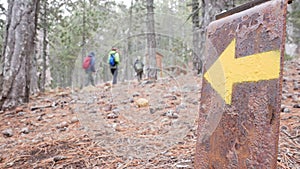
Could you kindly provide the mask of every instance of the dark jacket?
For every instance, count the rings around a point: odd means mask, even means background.
[[[91,57],[90,65],[88,69],[86,70],[89,71],[96,72],[95,67],[95,56],[94,52],[92,52],[87,56]]]

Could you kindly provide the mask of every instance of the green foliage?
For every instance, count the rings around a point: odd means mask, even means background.
[[[80,53],[84,50],[86,42],[90,42],[93,37],[99,26],[99,22],[102,11],[96,9],[100,8],[97,1],[88,1],[79,0],[71,2],[67,1],[68,2],[60,1],[53,1],[49,5],[49,20],[53,20],[53,22],[49,22],[49,30],[50,56],[52,56],[50,61],[52,66],[51,73],[53,77],[53,82],[52,86],[66,86],[71,85],[72,70],[74,69],[76,61]]]
[[[296,58],[292,56],[285,53],[284,59],[285,61],[289,61],[293,59],[294,58]]]
[[[288,33],[287,36],[288,43],[298,44],[299,46],[300,42],[300,4],[300,0],[294,0],[292,4],[289,5],[289,11],[288,15],[287,20],[288,25],[292,26],[290,30],[290,31],[286,32]]]
[[[300,27],[300,11],[295,11],[291,13],[290,16],[290,20],[298,27]]]
[[[72,81],[71,76],[74,69],[80,68],[81,58],[91,50],[95,51],[97,60],[102,62],[106,62],[107,53],[112,46],[116,46],[122,50],[122,56],[126,55],[129,63],[132,58],[136,56],[136,54],[145,55],[147,46],[146,41],[147,36],[146,27],[146,10],[144,1],[134,1],[133,6],[127,7],[123,5],[119,5],[114,1],[90,0],[52,0],[48,2],[47,25],[39,25],[48,28],[48,38],[50,46],[50,54],[51,72],[53,80],[52,87],[71,85]],[[155,22],[157,49],[160,53],[164,55],[164,63],[172,64],[183,63],[185,64],[189,62],[192,54],[192,26],[190,22],[185,22],[192,9],[187,7],[187,1],[179,1],[167,0],[165,1],[155,1]],[[288,15],[295,24],[300,25],[300,12],[296,11]],[[249,1],[243,0],[233,1],[237,6]],[[99,70],[105,70],[105,64],[101,63],[101,68],[99,65]],[[286,55],[285,59],[290,59],[291,56]]]

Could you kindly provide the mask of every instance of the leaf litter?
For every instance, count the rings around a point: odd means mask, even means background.
[[[29,104],[20,106],[13,110],[0,112],[1,119],[0,124],[0,168],[96,168],[111,169],[116,168],[120,169],[131,168],[194,168],[193,163],[195,151],[197,122],[201,83],[201,77],[189,74],[171,78],[160,79],[156,82],[144,81],[140,83],[133,81],[123,83],[113,86],[107,83],[92,87],[87,87],[81,90],[67,89],[57,89],[32,96]],[[300,59],[285,62],[284,70],[281,119],[278,160],[278,168],[282,169],[293,168],[300,168],[300,133],[300,111],[298,107],[300,95]],[[148,106],[139,106],[136,102],[140,97],[148,101]]]

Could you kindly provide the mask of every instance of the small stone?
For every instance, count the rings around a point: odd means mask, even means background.
[[[19,112],[23,111],[23,108],[21,107],[17,107],[16,109],[15,107],[15,112]]]
[[[173,95],[168,93],[166,94],[165,94],[161,97],[165,98],[169,98],[173,96]]]
[[[190,165],[178,164],[177,163],[176,167],[182,169],[186,168],[190,168]]]
[[[175,96],[173,96],[169,99],[173,100],[177,100],[177,97]]]
[[[143,98],[140,98],[136,100],[136,103],[137,107],[145,107],[149,106],[149,101],[147,99]]]
[[[10,162],[5,165],[8,167],[12,167],[14,165],[14,161],[12,162]]]
[[[147,85],[148,84],[152,84],[153,82],[154,81],[146,80],[148,81],[144,81],[140,84],[143,86]]]
[[[124,104],[127,104],[128,102],[129,101],[125,100],[120,103]]]
[[[13,131],[10,127],[9,129],[7,129],[3,131],[2,132],[3,135],[7,137],[12,137],[13,135]]]
[[[300,98],[296,95],[293,95],[292,98],[293,102],[297,103],[300,102]]]
[[[56,162],[67,159],[67,157],[63,156],[55,156],[54,158],[53,156],[53,161]]]
[[[112,105],[107,105],[103,107],[102,110],[105,111],[111,111],[112,109]]]
[[[67,131],[68,128],[66,127],[62,127],[64,128],[59,128],[59,131]]]
[[[126,128],[119,126],[121,125],[117,125],[114,127],[115,131],[120,132],[127,130],[126,129]]]
[[[288,113],[290,112],[289,108],[286,107],[286,105],[281,105],[281,112]]]
[[[103,99],[108,97],[105,95],[101,95],[100,98]]]
[[[290,111],[289,108],[283,108],[282,112],[287,113],[291,112]]]
[[[71,124],[74,123],[75,123],[79,121],[77,117],[73,117],[70,122]]]
[[[192,161],[190,160],[184,160],[182,161],[177,163],[176,166],[178,168],[182,169],[186,168],[190,168],[192,164]]]
[[[49,114],[48,113],[47,118],[52,119],[54,116],[54,114]]]
[[[92,111],[90,111],[88,112],[94,114],[98,112],[94,110],[90,110]]]
[[[300,85],[297,81],[293,83],[294,89],[295,90],[299,90],[300,86]]]
[[[56,126],[58,129],[66,127],[68,127],[68,123],[64,121],[65,122],[62,122]]]
[[[177,113],[174,113],[170,116],[168,117],[173,118],[175,119],[179,118],[179,115]]]
[[[40,115],[37,119],[38,121],[42,121],[43,119],[43,115]]]
[[[111,113],[107,115],[107,118],[110,119],[114,119],[118,118],[118,115],[114,113]]]
[[[153,114],[156,112],[156,109],[152,108],[150,108],[150,113]]]
[[[288,98],[292,98],[293,95],[291,94],[286,94],[285,96]]]
[[[171,100],[177,100],[177,97],[173,95],[169,94],[167,94],[163,96],[163,98],[167,98]]]
[[[133,97],[137,97],[140,96],[140,93],[137,92],[133,94]]]
[[[282,92],[282,93],[286,94],[284,93],[288,93],[288,90],[287,89],[283,89]]]
[[[113,113],[118,114],[119,114],[120,110],[116,108],[112,110]]]
[[[132,98],[130,98],[129,101],[130,103],[134,103],[134,99]]]
[[[17,113],[17,116],[24,116],[26,113],[27,112],[21,111]]]
[[[172,110],[169,110],[169,111],[163,114],[163,116],[166,116],[170,118],[175,118],[175,119],[179,117],[179,115]]]
[[[286,82],[290,81],[290,78],[286,77],[283,77],[283,82]]]
[[[300,104],[296,104],[292,107],[295,108],[300,108]]]
[[[29,132],[29,129],[26,127],[21,129],[21,133],[26,134],[30,133]]]

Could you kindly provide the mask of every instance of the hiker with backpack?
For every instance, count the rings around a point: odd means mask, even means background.
[[[90,52],[89,55],[84,58],[83,64],[82,66],[86,73],[86,79],[85,86],[88,86],[90,82],[93,86],[95,86],[93,74],[95,71],[96,73],[95,68],[95,54],[94,52]]]
[[[134,64],[134,66],[133,66],[137,76],[138,80],[139,83],[142,79],[144,65],[142,61],[140,56],[138,56]]]
[[[120,57],[118,51],[117,53],[117,48],[115,48],[113,47],[109,53],[108,56],[108,62],[110,66],[111,74],[113,75],[113,79],[112,84],[116,84],[117,82],[118,71],[118,67],[120,63]]]

